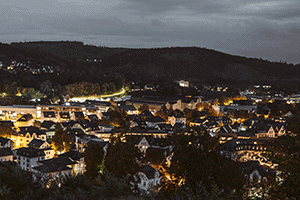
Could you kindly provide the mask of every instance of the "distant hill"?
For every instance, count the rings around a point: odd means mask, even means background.
[[[25,43],[12,43],[11,47],[19,50],[16,54],[21,54],[25,57],[27,56],[26,52],[36,52],[36,56],[40,55],[54,62],[60,62],[74,70],[82,70],[84,66],[87,71],[90,66],[104,73],[118,73],[147,78],[163,76],[174,79],[201,80],[216,80],[220,82],[230,81],[256,83],[270,83],[287,82],[300,83],[300,64],[296,65],[283,63],[277,63],[255,58],[248,58],[240,56],[235,56],[204,48],[192,47],[153,48],[151,49],[136,49],[118,48],[98,47],[89,45],[85,45],[81,42],[27,42]],[[87,62],[87,60],[97,59],[97,62]]]
[[[38,50],[34,50],[29,48],[16,45],[12,45],[0,43],[0,60],[16,60],[20,62],[24,61],[25,62],[29,61],[33,64],[49,65],[53,65],[63,67],[68,67],[68,66],[73,64],[73,63],[45,51]]]
[[[90,45],[84,45],[84,43],[75,41],[74,42],[64,41],[53,41],[49,42],[45,41],[40,41],[42,42],[33,42],[17,43],[13,43],[10,45],[18,47],[31,49],[35,51],[40,51],[50,53],[62,59],[66,59],[67,60],[76,62],[79,61],[86,61],[86,59],[92,60],[96,59],[100,60],[107,57],[123,51],[127,49],[122,48],[118,48],[98,47]]]

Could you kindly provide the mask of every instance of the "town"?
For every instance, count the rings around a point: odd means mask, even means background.
[[[299,13],[300,1],[253,1],[238,0],[232,1],[156,0],[152,1],[126,0],[101,1],[97,0],[52,0],[48,1],[34,0],[1,1],[0,9],[0,200],[195,200],[300,200],[300,98]]]
[[[200,184],[199,180],[203,181],[202,189],[211,194],[213,192],[209,186],[214,183],[218,189],[217,195],[226,196],[229,189],[237,200],[243,195],[247,198],[261,198],[268,197],[275,180],[279,185],[286,178],[282,169],[278,168],[278,164],[271,159],[269,150],[275,140],[284,136],[294,134],[290,128],[295,116],[299,114],[300,110],[299,103],[300,95],[286,95],[281,91],[271,91],[271,85],[252,85],[253,90],[240,91],[239,95],[233,97],[223,96],[213,99],[209,99],[203,96],[194,96],[188,95],[183,97],[165,96],[155,96],[158,87],[151,83],[141,85],[132,82],[126,93],[108,98],[100,97],[91,99],[87,97],[76,97],[66,94],[59,104],[42,105],[38,103],[31,105],[18,105],[0,106],[0,161],[5,166],[16,165],[22,170],[30,173],[34,180],[44,180],[46,188],[53,187],[52,182],[61,185],[65,181],[62,177],[84,175],[92,180],[94,184],[104,185],[101,176],[112,176],[119,182],[128,175],[132,177],[119,190],[129,187],[130,193],[145,197],[170,194],[177,191],[185,185],[194,184],[188,187],[198,190],[195,184]],[[206,92],[226,93],[230,88],[226,86],[206,86],[201,89]],[[181,80],[175,82],[180,89],[197,88],[188,81]],[[115,191],[106,190],[106,198],[116,195]],[[196,194],[195,198],[207,198],[202,194]],[[204,159],[217,159],[209,163]],[[225,170],[215,173],[221,169]]]

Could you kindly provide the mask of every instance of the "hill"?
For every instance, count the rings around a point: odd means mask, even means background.
[[[53,41],[49,42],[45,41],[40,41],[42,42],[34,42],[16,43],[12,43],[11,45],[16,47],[29,49],[34,51],[45,52],[49,53],[53,55],[62,59],[75,62],[79,62],[89,60],[100,60],[104,58],[126,50],[126,49],[122,48],[118,48],[98,47],[90,45],[86,45],[85,46],[83,42],[71,41]]]
[[[56,61],[60,61],[69,67],[74,70],[87,70],[91,67],[98,71],[105,73],[119,73],[127,75],[129,77],[151,79],[155,77],[167,77],[173,79],[184,79],[203,82],[208,81],[229,82],[268,83],[279,83],[277,82],[296,83],[300,82],[300,64],[296,65],[269,61],[255,58],[248,58],[240,56],[235,56],[204,48],[194,47],[180,47],[164,48],[142,49],[111,48],[105,47],[98,47],[89,45],[85,45],[81,42],[27,42],[25,43],[12,43],[11,46],[26,51],[33,51],[47,54],[48,58]],[[54,57],[49,56],[50,54]]]

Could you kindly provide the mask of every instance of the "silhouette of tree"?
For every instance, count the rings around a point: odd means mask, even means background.
[[[90,144],[85,150],[84,155],[84,160],[86,164],[86,175],[91,178],[96,178],[96,177],[100,172],[101,166],[103,159],[104,155],[104,151],[102,147],[99,144],[95,143]]]

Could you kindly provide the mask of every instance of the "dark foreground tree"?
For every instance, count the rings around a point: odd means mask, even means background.
[[[1,125],[0,126],[0,137],[9,137],[7,138],[11,137],[11,136],[13,133],[14,132],[11,125],[7,124],[3,124]]]
[[[192,127],[186,134],[182,133],[174,134],[172,138],[172,142],[174,146],[174,152],[172,157],[170,166],[166,168],[166,175],[164,189],[167,194],[177,193],[183,188],[188,187],[188,191],[196,193],[199,185],[205,187],[205,191],[212,192],[212,188],[215,186],[220,189],[220,195],[226,195],[233,192],[238,197],[242,192],[244,181],[241,171],[237,163],[220,155],[218,140],[210,136],[206,129],[201,127]]]
[[[143,160],[146,164],[149,162],[156,167],[162,164],[162,163],[165,159],[164,150],[156,148],[151,148],[151,147],[147,149],[145,156]]]
[[[139,160],[141,156],[139,149],[132,144],[128,142],[122,142],[120,138],[118,136],[112,143],[108,150],[105,160],[105,169],[109,171],[111,173],[116,177],[118,178],[122,178],[128,175],[132,176],[138,171],[139,167]]]
[[[300,199],[300,154],[299,156],[300,148],[300,116],[298,115],[291,118],[287,126],[287,131],[286,135],[277,138],[269,144],[266,155],[273,163],[278,164],[277,181],[272,186],[270,193],[270,198],[285,199]]]
[[[92,143],[91,145],[87,147],[84,153],[84,158],[86,165],[86,175],[91,178],[96,178],[99,173],[102,166],[102,163],[104,155],[104,151],[102,147],[98,144],[96,143]]]

